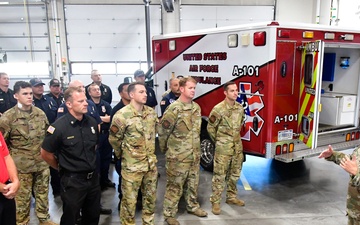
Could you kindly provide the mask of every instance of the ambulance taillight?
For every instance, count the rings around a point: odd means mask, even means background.
[[[360,137],[360,132],[358,130],[356,133],[356,139],[358,140]]]
[[[253,42],[254,46],[265,46],[266,44],[266,32],[264,31],[260,31],[262,32],[256,32],[254,33]]]
[[[346,141],[350,141],[351,139],[351,135],[352,134],[348,133],[346,135]]]
[[[285,154],[287,153],[288,149],[288,144],[283,144],[282,153]]]
[[[294,143],[290,143],[289,146],[289,153],[293,152],[294,150]]]
[[[276,155],[280,155],[281,153],[281,145],[277,145],[276,148]]]
[[[352,132],[351,136],[351,140],[355,140],[355,132]]]

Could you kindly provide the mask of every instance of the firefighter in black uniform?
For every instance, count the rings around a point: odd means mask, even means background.
[[[100,210],[100,200],[101,194],[98,175],[95,171],[96,167],[96,148],[99,134],[98,129],[98,125],[94,118],[86,114],[87,110],[87,103],[84,91],[80,88],[68,88],[65,92],[65,101],[69,112],[60,118],[48,128],[47,133],[42,145],[41,154],[44,160],[52,167],[59,170],[62,185],[61,192],[61,198],[63,202],[63,213],[60,224],[62,225],[69,224],[75,224],[78,214],[81,208],[82,214],[82,224],[95,225],[99,224]],[[55,155],[59,156],[56,159]]]
[[[7,110],[11,108],[16,105],[17,101],[14,97],[14,93],[9,87],[9,77],[6,73],[2,72],[0,72],[0,116]]]
[[[91,78],[93,81],[92,83],[86,86],[85,90],[86,92],[87,99],[89,99],[91,98],[88,92],[88,87],[92,84],[94,83],[98,85],[100,87],[101,95],[101,99],[107,102],[111,105],[112,101],[112,92],[109,86],[106,85],[102,83],[102,77],[98,70],[93,70],[91,73]]]
[[[112,147],[109,142],[108,137],[109,139],[110,116],[111,112],[111,108],[110,104],[105,101],[101,99],[101,94],[99,86],[96,84],[91,84],[88,88],[88,92],[91,98],[90,101],[94,102],[96,106],[96,109],[101,118],[102,122],[100,126],[100,131],[99,142],[97,150],[98,158],[98,162],[100,177],[100,184],[102,191],[109,187],[115,188],[115,184],[108,178],[109,170],[112,157]]]

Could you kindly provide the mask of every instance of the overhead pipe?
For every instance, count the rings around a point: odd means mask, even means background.
[[[150,9],[149,11],[150,0],[143,0],[145,4],[145,15],[146,33],[146,42],[147,60],[147,64],[148,68],[147,69],[149,70],[151,66],[151,46],[150,27]]]

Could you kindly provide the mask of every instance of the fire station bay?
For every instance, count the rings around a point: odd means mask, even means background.
[[[84,86],[89,101],[87,115],[99,114],[101,120],[98,144],[92,153],[97,160],[96,169],[87,174],[82,182],[96,177],[101,195],[99,225],[129,224],[236,225],[277,225],[308,224],[325,225],[360,224],[359,194],[360,144],[360,1],[322,0],[241,0],[237,1],[183,0],[0,0],[0,105],[7,109],[23,107],[16,92],[13,104],[9,106],[4,95],[19,81],[29,82],[33,93],[33,108],[37,100],[53,98],[63,103],[62,95],[70,86]],[[52,171],[49,177],[48,198],[50,220],[57,224],[68,224],[63,222],[66,189],[62,176],[70,175],[81,178],[80,163],[71,171]],[[154,193],[148,176],[156,177],[148,172],[136,182],[133,174],[145,174],[137,170],[145,163],[145,171],[149,171],[156,156],[157,188]],[[38,218],[35,192],[29,203],[30,207],[29,225],[44,224]],[[140,111],[134,115],[142,120],[120,119],[125,108]],[[87,205],[81,205],[75,224],[84,224]],[[146,88],[147,100],[156,101],[156,105],[145,106],[145,97],[138,97],[137,88]],[[22,152],[12,145],[11,136],[4,135],[10,154]],[[34,184],[24,183],[15,197],[16,207],[20,201],[17,197],[21,191],[34,189]],[[57,104],[57,119],[67,111]],[[158,119],[152,126],[147,124],[149,114]],[[128,83],[141,82],[127,93]],[[44,160],[41,149],[33,154]],[[13,157],[17,167],[25,163]],[[57,133],[50,127],[44,131],[51,134]],[[126,185],[135,185],[140,191],[132,190]],[[17,216],[24,212],[16,208]],[[69,107],[69,115],[76,110]],[[115,120],[111,120],[110,114],[115,114]],[[31,130],[34,125],[25,123]],[[143,144],[135,145],[141,139]]]

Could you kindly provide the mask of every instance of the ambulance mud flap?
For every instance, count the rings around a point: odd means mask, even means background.
[[[213,167],[215,150],[215,146],[207,132],[207,121],[203,119],[202,121],[200,139],[200,149],[201,147],[200,163],[204,170],[212,172],[213,171]]]

